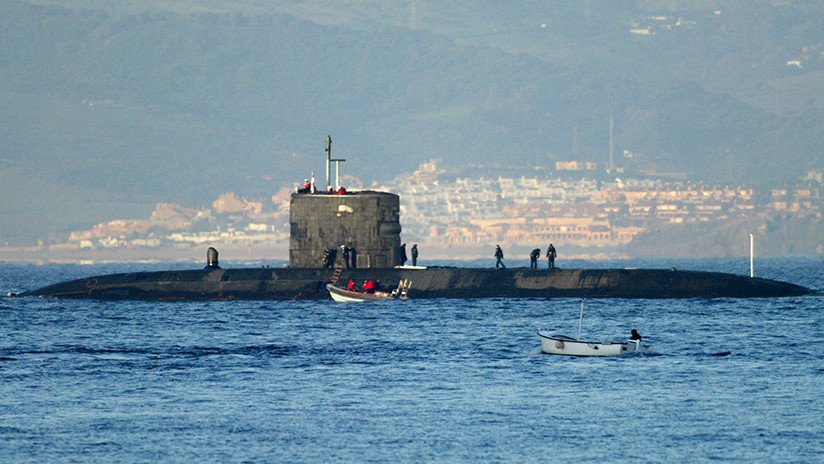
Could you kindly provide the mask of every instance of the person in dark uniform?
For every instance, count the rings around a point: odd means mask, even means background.
[[[328,249],[324,250],[322,258],[324,268],[333,268],[336,260],[337,254],[337,249],[333,248]]]
[[[540,249],[536,248],[531,251],[530,256],[530,268],[533,269],[537,269],[538,267],[537,261],[540,254]]]
[[[400,265],[403,266],[408,259],[406,251],[406,245],[404,242],[400,247],[399,253],[399,257]]]
[[[346,269],[350,269],[350,252],[348,247],[344,245],[341,245],[342,255],[342,256],[345,266]]]
[[[634,341],[635,340],[640,341],[643,339],[637,330],[638,329],[632,329],[631,332],[629,339]]]
[[[496,245],[494,256],[496,259],[496,268],[506,268],[502,261],[504,259],[504,255],[502,250],[499,245]]]
[[[551,269],[555,268],[554,262],[555,260],[556,255],[557,255],[555,247],[551,244],[550,244],[546,252],[546,256],[548,263],[548,268]]]
[[[413,244],[411,251],[412,265],[415,266],[417,265],[418,251],[417,244]]]
[[[351,269],[356,269],[357,267],[357,250],[353,247],[348,247],[350,253],[351,265]]]

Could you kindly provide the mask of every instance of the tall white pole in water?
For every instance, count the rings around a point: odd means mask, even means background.
[[[749,233],[750,241],[750,277],[753,278],[754,276],[754,237],[753,233]]]

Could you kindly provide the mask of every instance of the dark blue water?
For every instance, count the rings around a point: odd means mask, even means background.
[[[703,462],[822,462],[824,458],[824,296],[772,299],[652,300],[587,300],[583,335],[598,339],[619,339],[638,327],[655,353],[607,359],[542,356],[536,331],[542,327],[577,336],[580,300],[431,300],[357,305],[328,302],[218,302],[176,303],[59,300],[35,298],[0,299],[0,462]],[[157,265],[33,266],[7,265],[0,270],[0,290],[4,294],[71,278],[118,271],[165,268]],[[771,260],[758,263],[757,274],[824,290],[824,262],[820,260]],[[595,263],[599,266],[676,267],[747,273],[746,263],[730,260]]]

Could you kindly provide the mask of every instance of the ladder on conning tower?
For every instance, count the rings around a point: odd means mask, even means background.
[[[343,264],[336,264],[334,269],[334,273],[330,279],[329,283],[334,285],[335,284],[340,280],[340,277],[344,269],[345,265]]]

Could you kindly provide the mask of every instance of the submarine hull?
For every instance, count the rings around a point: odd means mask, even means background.
[[[551,270],[462,268],[378,269],[344,270],[339,280],[346,283],[351,279],[359,284],[366,280],[378,280],[385,289],[394,289],[403,278],[411,281],[409,295],[410,299],[443,298],[737,298],[799,296],[813,293],[810,289],[785,282],[716,272],[646,269],[555,269]],[[52,285],[19,295],[70,298],[157,300],[183,301],[204,300],[314,300],[330,298],[325,286],[332,277],[333,269],[269,268],[241,268],[125,273],[89,277]]]

